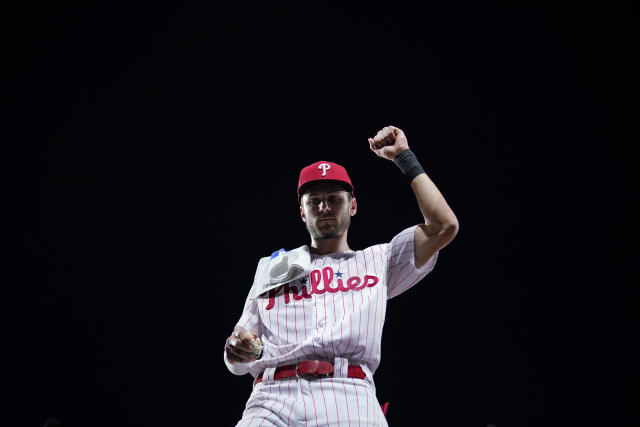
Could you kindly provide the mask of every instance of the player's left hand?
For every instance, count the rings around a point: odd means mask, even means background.
[[[401,151],[409,148],[407,139],[403,131],[396,127],[392,126],[387,126],[377,132],[376,136],[373,138],[368,138],[371,150],[379,156],[389,160],[394,160],[395,156]]]

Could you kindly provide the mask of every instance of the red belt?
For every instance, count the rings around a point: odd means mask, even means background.
[[[332,363],[319,360],[309,360],[300,362],[297,364],[277,367],[274,374],[274,379],[278,379],[292,377],[310,378],[311,377],[320,377],[320,378],[333,376],[334,370],[334,366]],[[366,375],[359,365],[348,365],[348,377],[353,378],[364,379]],[[262,380],[263,373],[260,373],[256,379],[255,384],[260,383]]]

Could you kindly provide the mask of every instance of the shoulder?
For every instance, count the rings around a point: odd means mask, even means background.
[[[357,258],[369,260],[370,259],[376,261],[384,259],[388,250],[389,243],[379,243],[367,247],[363,249],[359,250],[353,252],[353,257]]]
[[[386,249],[389,244],[390,243],[378,243],[357,251],[355,252],[365,252],[363,253],[371,252],[375,252],[382,251],[386,250]]]

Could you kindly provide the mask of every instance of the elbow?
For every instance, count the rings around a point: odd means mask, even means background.
[[[459,228],[459,223],[456,217],[452,215],[452,217],[442,224],[442,228],[440,232],[440,238],[442,242],[442,246],[449,244],[456,236],[458,232]]]
[[[452,220],[446,224],[445,228],[445,232],[449,235],[450,235],[452,239],[457,235],[459,228],[459,223],[456,217],[454,215],[452,219]]]
[[[440,250],[452,241],[457,235],[459,228],[459,224],[456,216],[452,214],[443,219],[430,222],[425,220],[425,223],[418,225],[422,232],[416,234],[416,244],[419,245],[423,243],[430,247]]]

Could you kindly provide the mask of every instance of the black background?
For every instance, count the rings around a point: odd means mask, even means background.
[[[251,378],[230,375],[222,361],[222,345],[238,319],[259,258],[279,248],[293,248],[309,241],[299,215],[295,192],[300,167],[319,160],[337,161],[349,170],[360,206],[349,233],[350,246],[357,249],[389,240],[399,231],[422,220],[411,191],[394,165],[372,154],[366,140],[389,123],[405,130],[410,145],[462,224],[457,239],[441,252],[436,269],[416,287],[389,302],[383,340],[383,359],[375,378],[379,401],[390,401],[389,425],[480,426],[591,426],[633,424],[626,416],[631,398],[624,392],[631,365],[631,301],[638,296],[626,274],[633,251],[623,250],[634,226],[625,206],[635,197],[631,182],[633,136],[624,124],[636,117],[633,60],[634,14],[625,6],[596,7],[472,2],[410,8],[394,2],[381,7],[213,5],[103,4],[46,7],[24,4],[2,13],[4,145],[5,155],[7,231],[17,231],[18,244],[9,246],[9,278],[2,286],[2,426],[40,426],[53,417],[63,426],[117,426],[235,425],[251,390]]]

